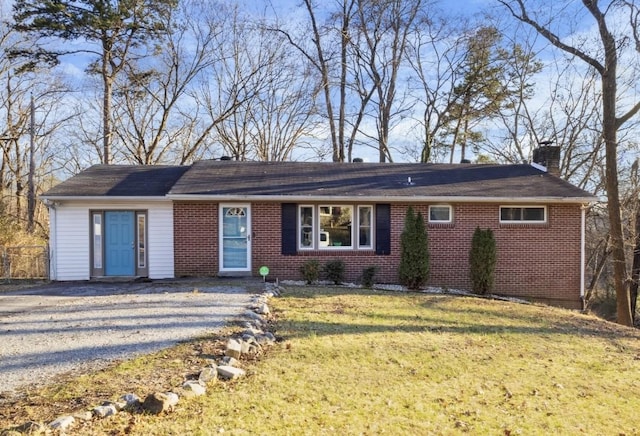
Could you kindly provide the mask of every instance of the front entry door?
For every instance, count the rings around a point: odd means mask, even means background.
[[[105,275],[110,276],[133,276],[135,273],[135,258],[134,254],[135,250],[134,221],[135,213],[132,211],[107,211],[104,213],[105,221]]]
[[[222,205],[220,209],[220,272],[251,272],[251,256],[250,205]]]

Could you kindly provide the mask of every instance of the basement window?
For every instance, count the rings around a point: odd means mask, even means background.
[[[449,205],[430,205],[429,208],[429,223],[452,223],[452,207]]]
[[[546,206],[500,206],[500,223],[546,223],[547,219]]]

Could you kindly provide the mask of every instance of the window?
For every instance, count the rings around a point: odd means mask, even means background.
[[[93,216],[93,268],[97,270],[102,269],[102,213],[95,213],[91,216]]]
[[[373,248],[372,239],[372,206],[358,206],[358,248]]]
[[[508,206],[510,207],[500,206],[500,223],[521,223],[525,222],[532,223],[542,223],[546,222],[546,206]]]
[[[335,205],[322,204],[317,206],[307,205],[298,205],[298,248],[302,250],[309,249],[351,249],[356,248],[373,249],[373,206]]]
[[[300,206],[300,220],[299,225],[300,231],[300,248],[305,249],[312,249],[314,244],[313,243],[313,227],[314,223],[313,210],[314,208],[311,206]]]
[[[429,207],[429,223],[452,223],[452,207],[449,205],[433,205]]]
[[[146,214],[137,214],[137,231],[138,251],[137,249],[138,268],[146,268]]]
[[[349,248],[353,246],[352,235],[353,207],[341,205],[339,206],[319,206],[319,228],[320,242],[319,246],[322,248],[332,248],[336,247],[345,248]]]

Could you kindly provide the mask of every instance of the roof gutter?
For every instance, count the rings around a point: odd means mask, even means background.
[[[143,201],[148,202],[164,202],[171,201],[171,199],[165,196],[108,196],[80,196],[42,195],[37,197],[46,204],[51,204],[66,201],[103,201],[107,200],[112,201],[135,202],[139,202]]]
[[[320,195],[314,196],[253,195],[218,195],[196,194],[168,194],[166,198],[175,201],[226,201],[293,202],[298,203],[323,201],[342,202],[402,203],[413,202],[436,203],[504,203],[537,204],[561,203],[568,204],[578,204],[591,203],[597,201],[597,197],[487,197],[465,196],[341,196]]]

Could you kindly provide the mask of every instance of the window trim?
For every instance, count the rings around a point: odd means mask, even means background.
[[[520,224],[524,225],[529,224],[544,224],[548,223],[548,209],[546,205],[500,205],[498,211],[499,222],[502,224]],[[543,220],[529,220],[525,219],[515,220],[502,220],[502,210],[507,208],[512,209],[543,209]]]
[[[440,224],[449,224],[453,222],[453,209],[452,205],[448,204],[432,204],[434,205],[429,205],[428,210],[428,221],[429,223]],[[437,219],[432,220],[431,217],[431,209],[434,208],[444,208],[444,207],[448,208],[449,212],[449,219],[447,220],[435,220]]]

